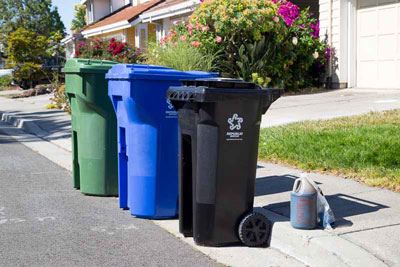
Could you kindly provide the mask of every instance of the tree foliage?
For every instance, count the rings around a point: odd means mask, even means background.
[[[59,15],[57,7],[52,7],[52,0],[0,0],[0,42],[7,43],[8,36],[19,28],[22,27],[39,35],[42,35],[48,37],[58,32],[62,35],[65,36],[65,27]]]
[[[78,4],[74,7],[75,12],[74,14],[74,18],[72,21],[71,26],[71,30],[77,32],[78,32],[83,29],[86,25],[86,9],[84,5]]]
[[[33,87],[36,83],[45,77],[45,74],[42,69],[43,59],[49,56],[49,51],[46,49],[49,45],[50,39],[45,36],[37,34],[24,28],[19,28],[10,34],[8,39],[7,52],[8,57],[7,60],[7,66],[14,69],[14,78],[19,85],[23,88]]]
[[[0,43],[5,46],[8,67],[14,68],[13,76],[15,81],[22,87],[27,88],[32,87],[45,78],[47,74],[43,67],[50,59],[52,60],[62,53],[62,49],[58,42],[65,36],[65,28],[58,12],[58,8],[52,6],[52,0],[0,0]]]
[[[19,63],[30,62],[39,63],[43,60],[41,59],[46,56],[46,48],[48,44],[48,38],[42,35],[38,35],[32,31],[30,31],[24,28],[19,28],[9,35],[8,42],[8,46],[7,50],[8,58],[8,64],[13,65]]]

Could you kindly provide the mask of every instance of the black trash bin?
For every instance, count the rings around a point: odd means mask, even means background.
[[[185,236],[193,236],[196,243],[200,245],[211,246],[224,246],[241,242],[249,246],[262,246],[267,242],[270,232],[270,222],[261,214],[253,212],[254,191],[257,163],[258,146],[261,117],[273,102],[280,97],[282,90],[265,90],[254,84],[238,80],[213,78],[187,81],[183,81],[183,86],[169,88],[167,96],[178,112],[180,130],[179,139],[179,170],[179,208],[180,232]]]

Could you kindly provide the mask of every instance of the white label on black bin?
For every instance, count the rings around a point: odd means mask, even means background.
[[[177,118],[177,111],[175,111],[173,106],[170,100],[168,99],[166,100],[167,106],[167,110],[166,108],[165,114],[167,119],[172,118]]]
[[[237,114],[236,113],[227,119],[227,121],[229,126],[229,130],[231,130],[226,133],[227,139],[225,140],[230,141],[242,141],[243,139],[243,132],[239,130],[243,129],[242,128],[242,124],[244,121],[244,119]]]

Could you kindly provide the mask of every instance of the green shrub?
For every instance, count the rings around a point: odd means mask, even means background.
[[[265,86],[282,87],[292,90],[312,85],[318,81],[320,76],[324,71],[326,45],[319,40],[319,26],[317,20],[312,18],[307,10],[301,10],[289,1],[283,0],[205,0],[193,14],[187,24],[183,22],[175,25],[167,36],[161,40],[161,46],[179,41],[185,42],[196,48],[204,54],[219,54],[218,63],[213,65],[225,76],[242,78],[249,81],[253,80]],[[318,68],[318,72],[312,71]]]
[[[39,35],[34,32],[19,27],[15,32],[11,33],[8,39],[7,54],[8,55],[7,62],[7,66],[14,69],[14,81],[24,89],[32,88],[47,76],[45,72],[42,69],[43,59],[49,56],[47,49],[49,45],[49,40],[46,36]]]
[[[0,88],[3,87],[3,88],[8,87],[12,85],[12,81],[13,81],[12,75],[4,75],[6,76],[1,76],[0,79]]]
[[[209,71],[215,70],[214,66],[217,58],[216,54],[205,53],[194,47],[186,42],[178,41],[174,43],[167,43],[163,45],[158,45],[154,44],[150,46],[146,53],[144,54],[145,62],[149,64],[161,65],[179,70],[186,71],[198,70]]]
[[[40,81],[46,78],[47,76],[43,69],[41,64],[37,64],[33,62],[24,62],[14,66],[14,79],[18,85],[20,85],[22,89],[34,88],[39,82]]]

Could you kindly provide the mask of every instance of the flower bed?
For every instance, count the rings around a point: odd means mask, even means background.
[[[105,60],[111,60],[122,63],[136,63],[140,61],[141,55],[141,49],[135,48],[124,42],[118,41],[114,38],[107,40],[96,38],[97,39],[83,41],[78,44],[76,49],[75,56],[78,58],[89,58]]]

